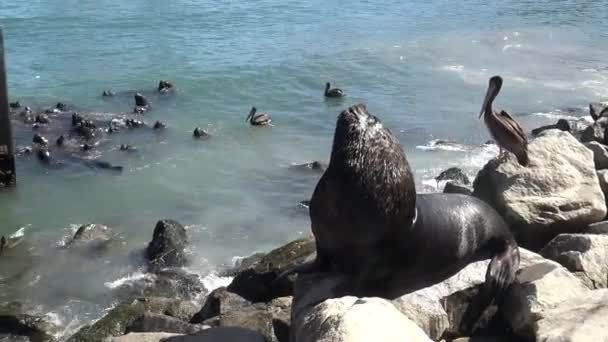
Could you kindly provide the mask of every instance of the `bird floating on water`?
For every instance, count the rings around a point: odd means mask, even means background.
[[[492,104],[501,89],[503,81],[500,76],[494,76],[490,78],[488,88],[480,113],[479,118],[484,117],[484,121],[491,135],[494,139],[499,147],[501,156],[503,156],[503,149],[513,153],[517,158],[520,165],[527,166],[529,162],[527,146],[528,144],[527,138],[522,128],[513,117],[503,110],[499,113],[492,110]]]
[[[341,89],[337,88],[331,88],[331,86],[329,82],[328,83],[327,81],[324,95],[327,97],[333,98],[337,98],[345,96],[344,92]]]
[[[246,119],[251,125],[261,126],[262,125],[267,125],[271,123],[271,118],[268,114],[264,113],[256,115],[254,114],[258,111],[256,107],[252,107],[252,108]]]

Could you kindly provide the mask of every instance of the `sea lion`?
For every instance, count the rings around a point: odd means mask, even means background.
[[[196,139],[202,139],[204,140],[209,138],[210,137],[209,133],[205,130],[200,128],[201,127],[195,127],[194,131],[193,132],[193,137]]]
[[[153,127],[154,130],[161,130],[165,128],[166,128],[166,124],[160,121],[156,121]]]
[[[375,296],[392,299],[444,280],[455,274],[471,262],[491,258],[486,277],[486,287],[490,296],[501,294],[512,282],[519,263],[518,246],[508,226],[499,214],[487,204],[473,197],[459,194],[416,194],[414,178],[404,152],[396,138],[362,103],[346,109],[338,116],[329,165],[314,190],[310,205],[311,228],[316,240],[317,255],[314,261],[284,272],[280,278],[292,272],[342,272],[352,277],[347,288],[341,289],[340,295]]]
[[[4,250],[7,243],[5,236],[1,236],[0,241],[0,253],[1,255]]]

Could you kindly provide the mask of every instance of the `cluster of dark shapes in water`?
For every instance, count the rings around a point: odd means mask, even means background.
[[[116,114],[108,121],[98,119],[98,116],[75,110],[63,102],[58,102],[55,106],[37,111],[28,106],[23,106],[20,101],[10,102],[9,107],[17,126],[21,124],[30,125],[32,130],[36,131],[32,138],[32,145],[19,147],[16,151],[16,156],[24,156],[33,155],[44,164],[59,167],[63,165],[65,160],[81,162],[90,167],[115,171],[122,171],[123,167],[106,161],[90,160],[92,156],[86,154],[96,150],[101,153],[98,147],[108,143],[111,135],[118,133],[124,129],[128,131],[134,129],[148,127],[145,121],[131,115],[144,114],[150,109],[150,101],[140,92],[134,92],[133,97],[135,104],[133,111],[129,113]],[[155,92],[162,95],[169,95],[173,93],[175,88],[171,82],[161,79]],[[196,127],[193,133],[193,138],[206,140],[212,136],[205,130]],[[121,96],[128,92],[116,92],[112,90],[104,90],[102,94],[104,98]],[[159,132],[166,129],[167,125],[161,121],[156,121],[151,127],[153,131]],[[138,149],[131,145],[121,144],[117,150],[133,152]],[[55,145],[49,144],[48,135],[56,134]]]

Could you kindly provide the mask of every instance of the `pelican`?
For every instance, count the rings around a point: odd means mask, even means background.
[[[485,123],[490,133],[496,142],[500,149],[500,154],[503,155],[503,150],[507,150],[515,155],[520,165],[527,166],[529,162],[527,148],[528,140],[521,126],[505,111],[497,112],[493,111],[492,104],[499,92],[502,86],[502,78],[499,76],[490,77],[488,89],[480,112],[479,119],[483,114]]]
[[[342,97],[346,95],[344,93],[341,89],[337,88],[330,89],[331,86],[329,82],[328,83],[327,81],[324,95],[327,97],[334,98]]]
[[[252,108],[246,119],[251,125],[255,125],[257,126],[270,124],[272,120],[271,119],[269,115],[264,113],[257,115],[254,114],[258,111],[256,107],[252,107]]]

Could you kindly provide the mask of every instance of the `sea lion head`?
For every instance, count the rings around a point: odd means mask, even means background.
[[[385,215],[391,217],[400,217],[400,219],[413,219],[415,212],[415,204],[416,194],[414,178],[404,152],[397,138],[382,123],[379,118],[369,112],[364,104],[357,104],[341,112],[338,116],[328,171],[347,178],[363,191],[365,200],[378,209]]]

